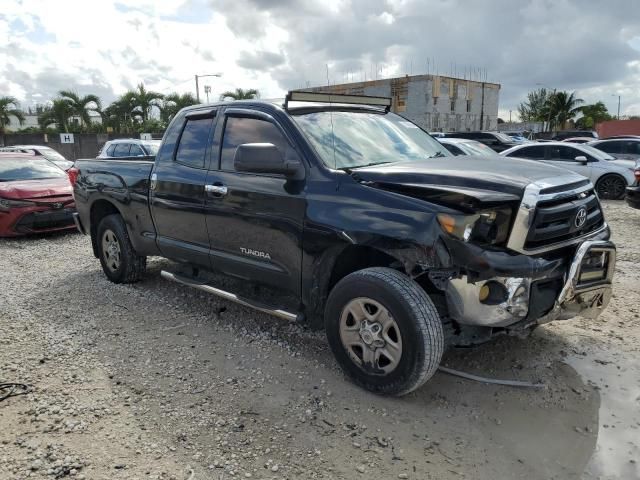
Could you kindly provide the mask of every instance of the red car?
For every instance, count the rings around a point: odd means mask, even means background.
[[[0,237],[10,237],[33,233],[75,229],[73,215],[75,207],[70,180],[67,173],[43,157],[27,153],[0,152]]]

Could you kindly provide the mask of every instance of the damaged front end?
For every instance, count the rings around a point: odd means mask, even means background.
[[[448,314],[460,333],[466,327],[487,328],[493,333],[525,334],[538,324],[575,317],[596,318],[607,306],[612,294],[612,281],[616,258],[615,245],[609,241],[610,233],[591,183],[565,188],[554,183],[535,183],[528,187],[517,213],[505,249],[491,249],[449,236],[445,241],[453,264],[463,265],[460,275],[439,283],[445,295]]]

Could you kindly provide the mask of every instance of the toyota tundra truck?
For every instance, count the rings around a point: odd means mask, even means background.
[[[285,319],[324,328],[329,344],[340,366],[357,384],[376,393],[400,396],[416,389],[434,374],[447,347],[476,345],[502,333],[524,337],[541,323],[580,316],[595,319],[610,301],[616,251],[598,198],[589,180],[569,171],[533,161],[498,157],[451,156],[443,146],[412,122],[391,112],[390,98],[327,94],[297,91],[278,101],[250,100],[192,106],[181,110],[170,123],[154,161],[134,158],[77,160],[72,173],[79,231],[90,235],[92,248],[109,280],[116,283],[134,283],[143,277],[149,255],[170,259],[161,277]],[[227,287],[226,279],[255,286],[256,295]]]

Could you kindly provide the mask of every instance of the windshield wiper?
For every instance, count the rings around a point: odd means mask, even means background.
[[[441,151],[439,151],[434,154],[426,158],[432,158],[443,157],[447,156]]]
[[[392,163],[394,162],[386,161],[384,162],[377,162],[361,165],[347,167],[341,168],[346,171],[356,169],[385,164]]]

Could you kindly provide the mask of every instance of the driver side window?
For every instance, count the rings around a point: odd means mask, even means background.
[[[268,121],[256,118],[240,117],[227,117],[223,136],[221,154],[221,164],[220,169],[224,171],[234,171],[234,159],[237,147],[240,145],[248,143],[270,143],[274,145],[285,155],[288,147],[288,143],[284,136],[276,125]]]

